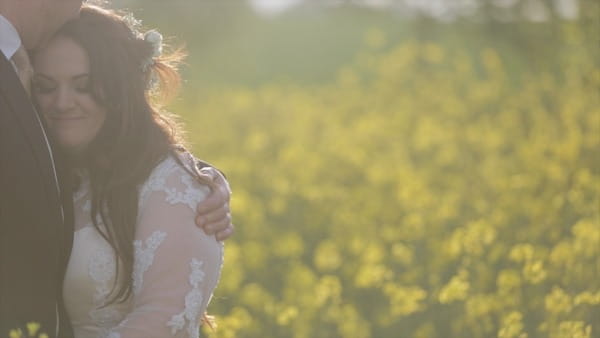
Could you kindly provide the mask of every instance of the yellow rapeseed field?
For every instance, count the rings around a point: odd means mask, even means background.
[[[379,48],[386,37],[369,33],[367,46],[354,63],[341,69],[335,82],[319,85],[266,85],[257,89],[229,88],[201,92],[195,102],[175,107],[177,111],[198,112],[186,115],[196,154],[217,164],[228,175],[234,190],[232,204],[238,234],[226,243],[226,259],[221,281],[209,310],[217,318],[218,330],[203,332],[210,337],[378,338],[389,337],[600,337],[600,68],[574,27],[562,25],[565,50],[554,55],[560,67],[551,72],[532,70],[509,76],[506,60],[493,47],[483,47],[476,54],[426,41],[405,41],[392,48]]]

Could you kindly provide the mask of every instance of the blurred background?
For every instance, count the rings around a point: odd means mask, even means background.
[[[147,28],[157,28],[177,45],[184,44],[190,55],[182,72],[186,82],[180,96],[169,107],[184,120],[194,154],[214,164],[226,173],[233,189],[232,206],[237,235],[226,242],[226,259],[220,283],[209,308],[219,324],[215,332],[204,328],[205,337],[345,338],[448,337],[600,337],[600,2],[594,0],[113,0],[111,6],[131,9]]]

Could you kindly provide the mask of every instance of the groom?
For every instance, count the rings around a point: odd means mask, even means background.
[[[0,337],[5,337],[10,329],[21,328],[27,322],[34,321],[40,323],[43,331],[51,337],[73,337],[62,300],[62,282],[70,254],[73,238],[73,217],[71,188],[59,154],[52,151],[51,142],[45,133],[43,125],[28,96],[29,81],[31,77],[31,67],[25,50],[34,50],[42,45],[67,21],[78,16],[82,0],[0,0]],[[210,234],[215,233],[217,238],[221,240],[230,236],[233,231],[229,210],[229,187],[225,179],[216,169],[210,167],[202,169],[205,174],[211,176],[218,187],[198,208],[197,224]]]

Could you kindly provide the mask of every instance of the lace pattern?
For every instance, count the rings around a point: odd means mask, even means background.
[[[134,240],[135,258],[133,273],[133,293],[138,295],[143,283],[143,278],[145,271],[153,264],[155,253],[161,243],[163,242],[167,235],[164,231],[154,231],[145,242],[145,249],[143,246],[141,240]]]
[[[141,210],[141,206],[146,204],[146,201],[150,193],[154,191],[164,191],[166,184],[167,178],[176,168],[177,164],[172,158],[168,158],[162,162],[155,168],[150,176],[141,188],[139,202],[139,210]]]
[[[160,191],[166,193],[166,201],[172,205],[179,204],[186,204],[190,209],[195,210],[198,204],[210,190],[205,186],[198,187],[194,180],[174,159],[170,157],[157,166],[154,171],[142,188],[140,194],[140,206],[145,203],[150,193]],[[167,177],[173,176],[175,172],[179,178],[178,182],[167,182]]]
[[[164,189],[167,194],[167,200],[170,204],[174,204],[181,203],[186,205],[193,210],[203,198],[205,196],[206,192],[202,190],[198,189],[193,186],[194,181],[192,179],[189,175],[184,175],[186,176],[181,176],[181,181],[185,186],[185,190],[179,192],[176,188]]]
[[[112,331],[114,332],[110,332],[106,337],[107,338],[121,338],[121,335],[119,333]]]
[[[90,184],[88,179],[84,176],[81,176],[81,182],[78,188],[73,194],[73,199],[74,203],[76,203],[83,198],[87,196],[89,192],[89,188]]]
[[[185,297],[185,308],[183,312],[173,316],[167,324],[171,329],[171,333],[174,335],[179,331],[183,330],[186,322],[188,322],[187,331],[189,337],[198,338],[199,326],[200,309],[204,300],[203,295],[199,287],[200,283],[203,281],[205,274],[202,268],[203,262],[193,258],[190,264],[191,272],[189,278],[189,282],[192,288]]]

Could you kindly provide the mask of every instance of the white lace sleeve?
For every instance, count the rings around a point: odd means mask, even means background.
[[[200,319],[208,304],[218,280],[223,257],[222,244],[212,236],[208,236],[194,224],[195,211],[198,204],[208,193],[208,188],[197,183],[180,165],[171,158],[166,160],[157,167],[141,191],[139,215],[134,245],[135,251],[135,261],[133,277],[133,308],[124,321],[111,330],[109,337],[131,338],[172,337],[198,337]]]

